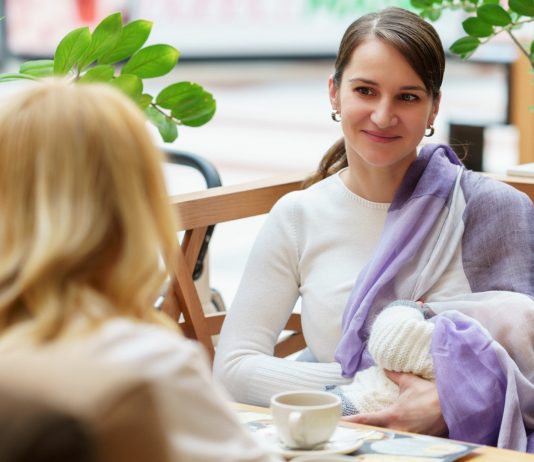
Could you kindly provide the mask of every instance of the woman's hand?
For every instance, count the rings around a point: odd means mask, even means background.
[[[345,417],[344,419],[353,422],[398,430],[437,436],[444,436],[448,435],[448,429],[442,414],[436,384],[413,374],[385,371],[387,376],[399,386],[400,392],[398,400],[392,405],[381,411]]]

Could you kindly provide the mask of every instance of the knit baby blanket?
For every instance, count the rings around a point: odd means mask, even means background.
[[[436,315],[431,320],[435,326],[430,347],[442,412],[449,429],[449,438],[518,450],[534,451],[534,208],[528,197],[509,186],[465,169],[452,149],[445,145],[426,145],[409,168],[390,207],[382,236],[371,260],[359,276],[349,298],[343,319],[343,334],[335,355],[345,376],[350,377],[374,364],[366,346],[372,322],[385,306],[397,299],[424,301]]]

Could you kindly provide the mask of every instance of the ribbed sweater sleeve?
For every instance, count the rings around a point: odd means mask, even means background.
[[[346,379],[342,378],[339,363],[302,362],[272,357],[277,339],[292,311],[299,296],[300,279],[298,265],[298,246],[293,224],[294,218],[293,201],[289,197],[277,204],[267,219],[257,238],[250,255],[235,299],[227,315],[217,347],[214,372],[237,401],[266,406],[273,394],[283,390],[310,388],[322,389],[325,384],[346,383]]]

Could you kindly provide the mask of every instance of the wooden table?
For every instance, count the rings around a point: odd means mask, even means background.
[[[480,446],[473,452],[468,455],[458,459],[458,462],[520,462],[527,461],[534,462],[534,455],[487,446]],[[234,403],[235,410],[242,411],[260,413],[270,414],[270,410],[267,408]],[[379,428],[370,426],[345,422],[344,425],[357,427],[358,429],[371,430],[375,429],[381,431],[385,430]],[[395,433],[408,434],[405,432],[393,432]]]

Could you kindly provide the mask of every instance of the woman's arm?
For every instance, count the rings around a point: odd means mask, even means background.
[[[465,229],[462,241],[462,260],[457,269],[448,271],[443,279],[442,288],[426,295],[424,300],[435,313],[456,310],[478,321],[499,344],[503,346],[527,377],[534,378],[534,353],[524,345],[534,345],[534,301],[534,225],[534,206],[528,197],[507,185],[485,178],[480,178],[470,172],[465,181],[465,187],[467,203],[463,218]],[[468,293],[455,293],[446,287],[454,286],[455,273],[461,273],[461,277],[468,283]]]
[[[181,362],[173,377],[162,377],[158,393],[165,426],[169,432],[176,460],[203,462],[219,461],[254,462],[282,462],[260,441],[255,439],[238,420],[236,414],[225,402],[228,398],[221,389],[213,383],[205,355],[201,355],[197,348],[189,348],[184,351],[189,357]]]
[[[294,221],[293,200],[286,196],[272,210],[253,247],[236,296],[227,316],[217,345],[214,372],[235,399],[249,404],[268,405],[270,398],[274,393],[284,390],[308,388],[322,389],[326,384],[348,383],[342,376],[340,366],[336,363],[301,362],[272,357],[275,344],[292,311],[299,296],[300,277],[299,270],[299,250]]]

